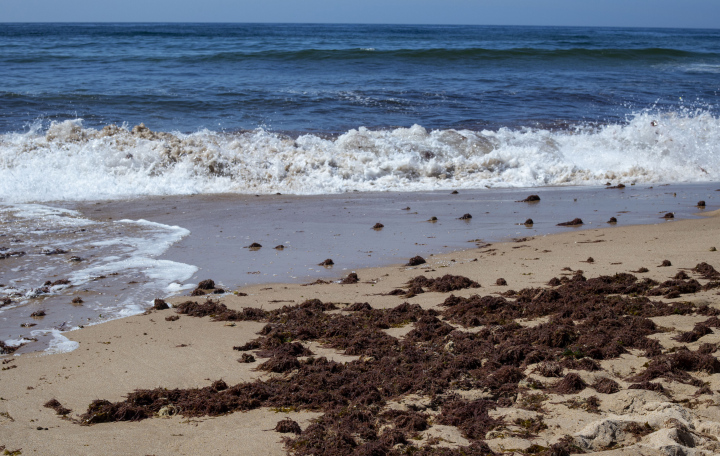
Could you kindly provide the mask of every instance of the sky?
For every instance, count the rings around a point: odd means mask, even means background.
[[[83,0],[0,0],[0,22],[250,22],[444,24],[577,26],[720,28],[720,0],[444,0],[170,0],[121,0],[113,1]]]

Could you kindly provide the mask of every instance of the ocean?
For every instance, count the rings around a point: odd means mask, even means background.
[[[463,249],[469,239],[502,240],[515,235],[551,233],[562,217],[582,212],[597,226],[613,215],[628,223],[656,223],[662,210],[692,218],[697,199],[707,200],[707,209],[717,208],[720,177],[720,30],[539,27],[271,24],[0,24],[0,340],[57,351],[73,348],[62,331],[144,311],[153,298],[183,292],[208,275],[217,275],[229,289],[250,283],[309,280],[360,267],[401,262],[407,256]],[[385,239],[363,226],[378,218],[400,224],[412,218],[413,228],[383,230]],[[543,195],[544,208],[522,212],[509,203],[530,193]],[[261,239],[289,246],[282,253],[268,248],[251,258],[244,246]],[[471,224],[455,225],[450,221],[469,211],[490,215]],[[550,209],[558,220],[539,220],[530,231],[518,225],[527,215],[541,219]],[[317,267],[316,262],[333,255],[344,261],[334,272]],[[227,258],[213,263],[200,258],[208,250]],[[604,190],[606,183],[628,185],[618,193]],[[337,221],[342,213],[356,221],[352,226]],[[425,223],[432,214],[441,224]],[[38,309],[47,316],[29,318]]]

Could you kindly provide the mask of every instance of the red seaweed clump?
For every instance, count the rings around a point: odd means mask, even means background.
[[[61,404],[57,399],[53,398],[44,404],[43,406],[55,410],[56,414],[64,416],[72,412],[72,410],[65,407],[61,405]]]
[[[583,225],[583,223],[582,219],[578,218],[576,218],[572,220],[567,222],[558,223],[557,226],[578,226]]]
[[[527,197],[525,199],[516,201],[517,202],[536,202],[540,201],[540,197],[538,195],[532,194],[534,195],[530,195]]]
[[[289,418],[285,418],[277,423],[274,429],[277,432],[282,433],[286,433],[301,434],[302,430],[297,422]]]
[[[419,256],[414,256],[416,257],[411,258],[406,265],[407,266],[415,266],[426,263],[426,261],[423,257]]]
[[[349,273],[346,277],[341,280],[342,285],[343,284],[355,284],[359,282],[358,274],[354,273]]]
[[[584,390],[587,386],[586,382],[576,373],[569,373],[554,386],[554,391],[559,394],[574,394]]]
[[[427,278],[424,276],[418,276],[409,281],[407,285],[411,288],[419,287],[423,287],[432,292],[437,292],[446,293],[452,291],[468,288],[477,288],[481,287],[478,283],[466,277],[447,274],[443,277],[432,279]]]

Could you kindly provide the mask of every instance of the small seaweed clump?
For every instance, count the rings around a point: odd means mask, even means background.
[[[415,266],[426,263],[426,261],[423,257],[419,256],[414,256],[416,257],[411,258],[406,265],[407,266]]]
[[[64,416],[72,412],[72,410],[64,407],[61,404],[57,399],[53,398],[44,404],[44,407],[49,408],[55,410],[56,414]]]
[[[447,274],[442,277],[433,279],[426,278],[425,276],[419,276],[412,279],[407,284],[410,289],[423,287],[432,292],[437,292],[446,293],[451,291],[469,288],[477,288],[481,287],[478,283],[466,277]]]
[[[576,218],[572,220],[567,222],[558,223],[557,226],[576,226],[583,225],[583,223],[582,219],[578,218]]]
[[[358,274],[354,273],[349,273],[346,277],[341,280],[342,285],[343,284],[355,284],[359,282]]]
[[[277,423],[274,429],[277,432],[282,433],[286,433],[301,434],[302,430],[297,422],[289,418],[285,418]]]

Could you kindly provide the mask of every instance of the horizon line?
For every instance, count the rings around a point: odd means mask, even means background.
[[[629,29],[681,29],[704,30],[720,30],[720,27],[672,26],[638,26],[616,25],[550,25],[528,24],[473,24],[451,23],[389,23],[333,22],[248,22],[201,21],[101,21],[0,21],[0,25],[25,24],[52,24],[65,25],[74,24],[79,25],[102,24],[108,25],[113,24],[188,24],[207,25],[211,24],[224,25],[347,25],[370,26],[415,26],[438,27],[526,27],[549,28],[606,28]]]

